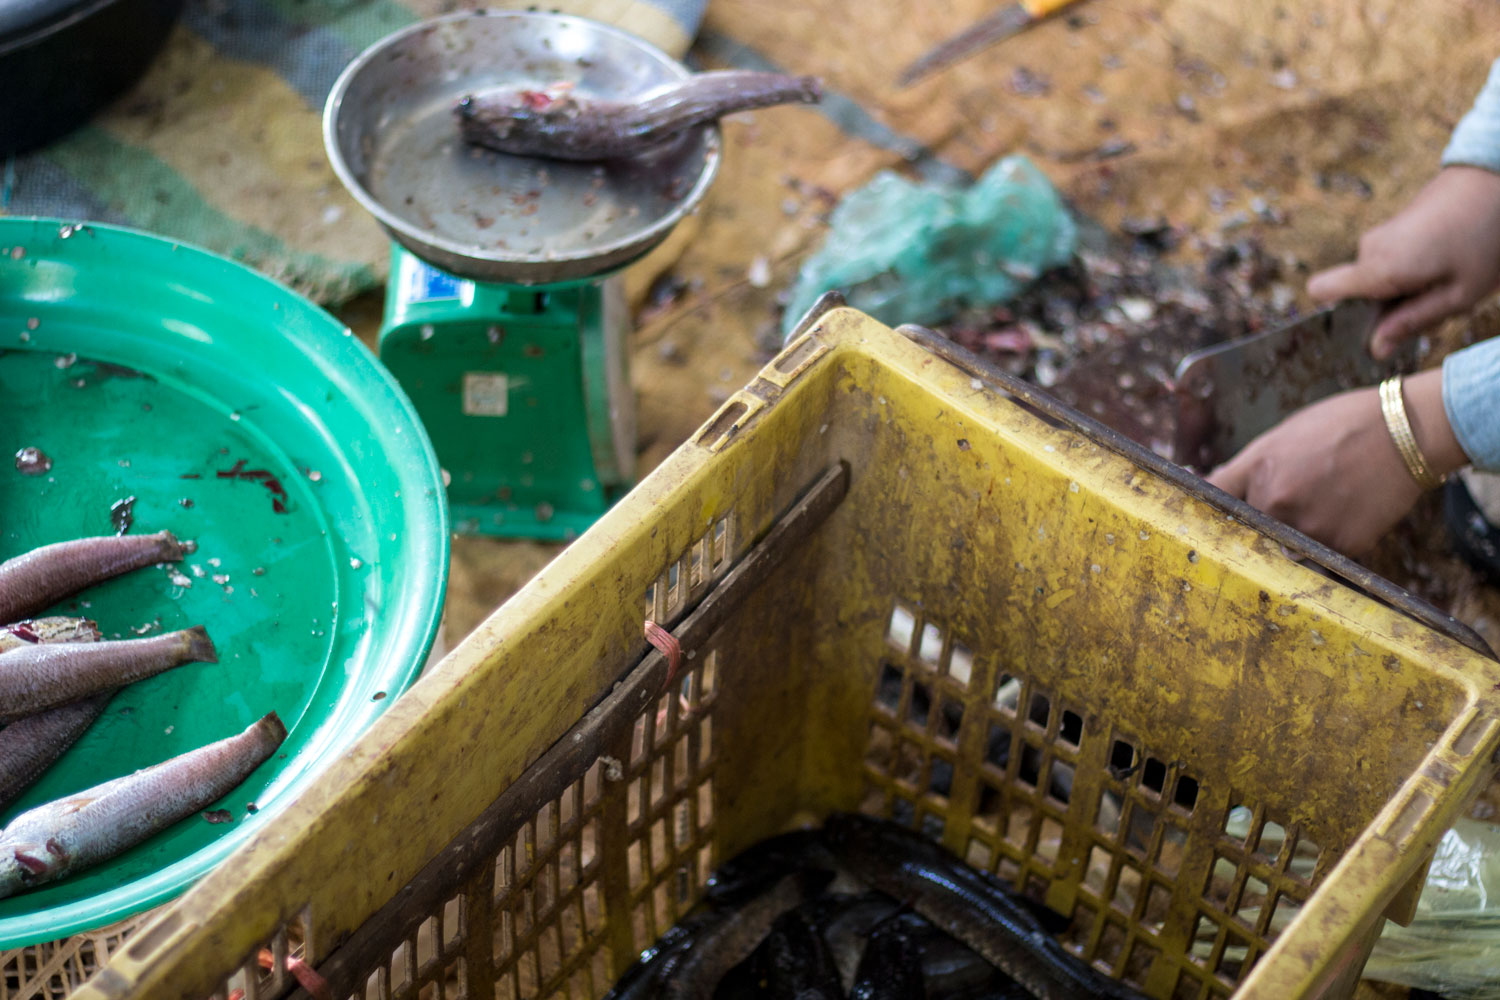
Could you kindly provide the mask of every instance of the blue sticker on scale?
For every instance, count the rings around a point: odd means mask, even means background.
[[[414,265],[407,270],[406,277],[405,300],[412,303],[461,298],[464,287],[472,283],[420,261],[414,261]]]

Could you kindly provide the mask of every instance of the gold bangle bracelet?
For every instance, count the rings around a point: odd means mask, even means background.
[[[1390,436],[1410,474],[1419,487],[1425,491],[1439,487],[1443,481],[1431,471],[1420,451],[1405,409],[1401,376],[1393,376],[1379,385],[1379,395],[1383,417]]]

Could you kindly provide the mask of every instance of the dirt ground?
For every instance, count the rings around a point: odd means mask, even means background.
[[[1221,338],[1246,333],[1247,319],[1302,305],[1305,274],[1349,256],[1360,231],[1397,210],[1432,175],[1447,136],[1476,93],[1499,46],[1500,6],[1477,1],[1419,4],[1380,0],[1225,5],[1211,0],[1083,0],[1058,16],[903,90],[894,81],[905,63],[992,8],[988,0],[957,0],[940,8],[818,0],[794,6],[773,0],[713,0],[692,57],[703,68],[767,64],[816,75],[864,116],[783,107],[737,116],[725,124],[727,156],[699,217],[627,276],[637,323],[630,342],[640,421],[638,473],[644,475],[753,375],[777,347],[780,305],[802,259],[817,248],[837,198],[885,167],[916,174],[936,161],[977,175],[1002,154],[1025,153],[1047,173],[1078,213],[1116,234],[1145,220],[1170,227],[1174,235],[1166,263],[1192,270],[1228,245],[1252,243],[1277,270],[1274,283],[1242,290],[1246,309],[1221,315]],[[1500,605],[1453,561],[1433,509],[1423,508],[1371,565],[1452,609],[1493,641],[1500,640]],[[561,550],[559,546],[456,538],[445,640],[454,644]],[[370,341],[379,320],[379,298],[366,296],[343,308],[343,317]],[[1433,340],[1430,363],[1482,324],[1454,322]]]
[[[639,474],[644,475],[700,425],[733,389],[746,383],[779,345],[779,304],[804,258],[817,247],[837,199],[882,168],[931,173],[941,163],[977,175],[1002,154],[1025,153],[1050,177],[1076,211],[1115,235],[1151,222],[1174,232],[1163,261],[1191,271],[1240,242],[1273,264],[1274,279],[1244,288],[1245,310],[1225,313],[1218,337],[1239,336],[1247,319],[1305,306],[1305,275],[1351,255],[1359,234],[1403,205],[1437,169],[1440,150],[1500,51],[1500,5],[1482,1],[1318,0],[1236,4],[1213,0],[1084,0],[1053,19],[904,90],[894,84],[902,65],[995,7],[994,0],[954,0],[944,5],[846,0],[712,0],[693,57],[702,68],[766,65],[822,76],[829,90],[847,100],[836,114],[786,107],[737,116],[724,124],[727,156],[699,217],[627,276],[635,312],[631,360],[639,405]],[[1500,646],[1500,593],[1484,585],[1452,555],[1432,497],[1370,559],[1372,567],[1443,606]],[[555,545],[455,538],[444,639],[452,646],[561,550]],[[1450,325],[1430,339],[1426,362],[1497,326],[1494,312]],[[378,323],[379,302],[367,297],[348,305],[343,315],[368,339]],[[1475,809],[1485,819],[1500,813],[1500,794],[1491,793]],[[1035,373],[1035,345],[1022,349],[1019,368]],[[1059,378],[1085,359],[1061,356]]]

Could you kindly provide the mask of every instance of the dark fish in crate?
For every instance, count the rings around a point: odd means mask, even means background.
[[[660,941],[624,974],[604,1000],[643,1000],[664,997],[674,1000],[710,1000],[723,976],[743,961],[759,946],[775,919],[804,899],[803,873],[788,874],[737,906],[721,908],[709,907],[695,910],[665,934]]]
[[[655,944],[642,953],[635,963],[630,966],[606,995],[604,1000],[647,1000],[658,995],[662,987],[663,971],[675,967],[681,952],[692,946],[696,930],[710,923],[715,914],[711,911],[701,910],[687,917],[667,930]]]
[[[891,822],[853,814],[835,814],[823,827],[830,846],[843,864],[868,883],[914,909],[939,928],[970,947],[1042,1000],[1055,1000],[1083,996],[1125,1000],[1142,1000],[1142,993],[1103,974],[1066,951],[1014,895],[985,874],[969,866],[936,843]]]
[[[888,924],[899,929],[916,944],[928,1000],[964,1000],[981,997],[998,1000],[1010,997],[1026,998],[1030,995],[972,949],[937,928],[919,914],[905,909],[895,899],[879,891],[855,896],[823,896],[804,908],[824,937],[838,967],[847,992],[852,991],[860,964],[869,954],[872,934]],[[1061,922],[1049,910],[1054,926]]]
[[[691,946],[683,950],[664,972],[659,995],[670,1000],[710,1000],[720,981],[728,971],[745,960],[763,941],[776,919],[822,887],[831,873],[796,872],[784,876],[760,894],[738,906],[718,911],[719,919],[697,932]]]
[[[650,997],[708,1000],[728,971],[744,962],[766,937],[774,920],[824,888],[834,877],[833,860],[817,831],[794,831],[761,842],[724,863],[709,881],[704,901],[672,928],[624,974],[607,996],[607,1000],[632,1000]]]
[[[811,927],[802,913],[795,910],[782,915],[773,925],[765,943],[771,995],[777,997],[794,997],[800,1000],[835,1000],[844,996],[837,970],[823,938]]]
[[[909,932],[899,919],[890,919],[876,926],[869,935],[849,995],[850,1000],[926,1000],[927,996],[921,946],[915,936]]]
[[[181,560],[184,548],[170,532],[163,531],[152,535],[92,537],[45,545],[0,564],[0,623],[13,622],[39,612],[59,600],[92,585],[133,570],[157,563]]]
[[[137,681],[189,662],[218,662],[214,645],[201,625],[187,629],[148,638],[79,644],[37,644],[0,653],[0,722],[9,722]]]
[[[871,892],[859,895],[826,895],[810,903],[804,910],[827,944],[847,994],[851,987],[869,935],[874,928],[898,913],[901,905],[884,893]]]
[[[916,943],[920,955],[921,967],[928,1000],[1030,1000],[1031,994],[969,947],[936,927],[915,911],[903,911],[891,921]]]
[[[110,859],[218,800],[241,783],[279,748],[288,733],[274,711],[240,733],[71,796],[33,808],[12,820],[0,836],[0,898],[29,890]]]
[[[708,880],[703,901],[671,927],[623,974],[604,1000],[644,1000],[665,995],[669,983],[676,996],[711,996],[717,980],[722,982],[734,966],[746,967],[746,957],[761,943],[774,919],[834,877],[832,871],[819,867],[821,862],[833,863],[817,831],[795,831],[762,841],[721,865]]]
[[[825,845],[820,830],[793,830],[761,841],[721,864],[709,878],[705,888],[705,900],[718,907],[736,905],[764,891],[767,886],[788,874],[803,871],[834,872],[836,861]]]
[[[739,70],[699,73],[679,82],[654,89],[631,101],[610,101],[578,97],[560,86],[548,91],[528,90],[463,98],[455,109],[463,138],[468,143],[508,154],[577,161],[597,161],[637,155],[661,144],[688,129],[739,111],[795,102],[816,103],[821,99],[821,81],[814,77]]]
[[[743,995],[776,1000],[842,1000],[845,994],[838,972],[824,939],[808,921],[803,907],[783,914],[773,923],[764,941],[744,964],[731,972],[725,978],[738,977],[748,979],[749,992]],[[723,1000],[722,990],[715,1000]]]

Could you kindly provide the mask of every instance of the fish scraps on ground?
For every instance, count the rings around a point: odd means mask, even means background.
[[[858,998],[862,1000],[929,1000],[1102,997],[1108,1000],[1140,1000],[1141,994],[1069,953],[1054,935],[1066,921],[1014,892],[995,877],[970,866],[934,842],[894,822],[853,814],[834,814],[820,830],[795,831],[765,840],[723,864],[708,881],[703,899],[634,964],[607,995],[607,1000],[664,996],[705,1000]]]

